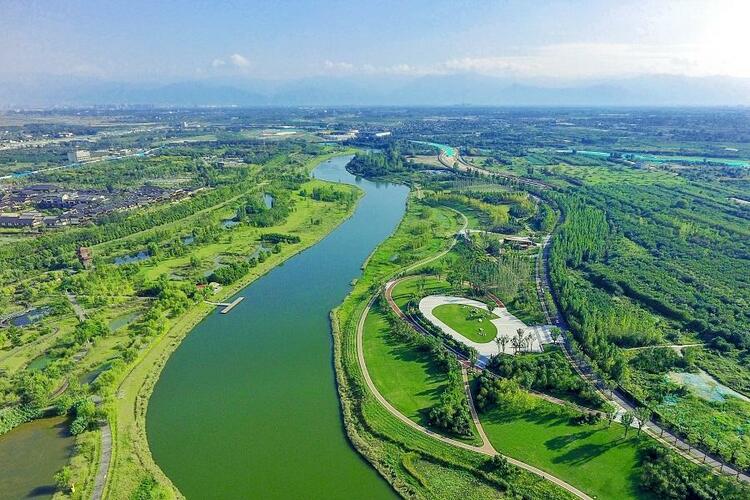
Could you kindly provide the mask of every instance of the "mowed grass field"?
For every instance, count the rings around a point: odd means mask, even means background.
[[[446,281],[435,276],[429,275],[409,277],[395,286],[392,292],[392,297],[398,306],[403,310],[412,298],[419,298],[429,295],[448,293],[451,289],[450,284]]]
[[[623,427],[615,422],[608,429],[606,421],[591,425],[575,425],[571,423],[572,411],[530,395],[527,402],[516,407],[506,405],[480,414],[480,420],[493,446],[500,452],[540,468],[564,480],[596,498],[609,499],[652,498],[649,494],[640,490],[637,485],[640,471],[638,455],[638,438],[636,429],[632,429],[625,440]]]
[[[471,341],[479,343],[487,343],[492,341],[497,335],[497,328],[489,321],[499,317],[481,309],[472,306],[460,304],[444,304],[438,306],[433,309],[433,314],[441,321]]]
[[[389,331],[389,326],[385,315],[375,307],[367,314],[363,337],[363,344],[366,365],[372,379],[381,394],[401,413],[422,426],[429,427],[428,416],[429,410],[439,402],[440,394],[446,389],[448,382],[447,374],[440,369],[429,353],[418,350],[412,345],[392,336]],[[475,430],[474,438],[461,440],[477,444],[481,444]]]

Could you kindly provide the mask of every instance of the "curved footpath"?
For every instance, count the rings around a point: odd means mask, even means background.
[[[371,378],[366,365],[363,346],[364,322],[378,294],[374,294],[369,300],[358,321],[356,333],[356,345],[358,362],[368,388],[380,404],[384,407],[395,417],[412,428],[444,443],[489,456],[500,455],[492,446],[486,435],[479,419],[471,397],[465,365],[462,369],[463,380],[469,403],[472,418],[482,441],[482,446],[475,446],[443,436],[414,422],[392,406],[378,390]],[[592,500],[589,496],[566,482],[535,467],[508,456],[504,456],[508,462],[520,468],[537,475],[557,485],[581,499]],[[419,267],[434,261],[442,257],[452,250],[458,240],[456,236],[446,250],[411,265],[387,278],[385,282],[390,282],[391,278],[396,275],[409,272]],[[467,228],[468,222],[464,214],[456,210],[451,209],[462,217],[463,225],[458,234],[462,233]]]
[[[483,442],[483,446],[474,446],[441,435],[416,423],[401,413],[387,401],[377,389],[371,378],[366,365],[363,348],[363,341],[364,323],[373,303],[378,296],[374,295],[369,301],[358,322],[356,335],[357,353],[358,362],[369,390],[381,404],[395,417],[412,428],[444,443],[489,456],[499,455],[492,446],[482,427],[475,409],[471,395],[468,388],[468,378],[465,367],[462,369],[465,387],[469,401],[472,418]],[[537,475],[561,487],[581,499],[592,500],[589,496],[566,482],[535,467],[508,456],[504,456],[511,464]]]
[[[616,389],[607,393],[605,384],[586,361],[573,356],[572,347],[568,338],[569,332],[565,321],[554,302],[550,304],[554,310],[548,310],[545,292],[552,290],[548,271],[549,245],[552,235],[548,235],[544,240],[540,254],[541,258],[537,259],[536,272],[537,292],[548,323],[559,327],[563,333],[562,351],[579,376],[590,383],[605,399],[615,405],[618,410],[618,422],[623,413],[634,410],[635,406],[626,396]],[[734,477],[743,482],[750,483],[750,475],[728,464],[719,457],[707,453],[677,437],[673,432],[650,419],[644,427],[644,432],[693,463],[707,466],[715,473]],[[456,149],[457,169],[464,171],[472,171],[534,186],[543,189],[552,187],[544,182],[488,170],[477,166],[465,160]],[[453,164],[446,161],[441,152],[437,159],[448,168],[452,168]]]
[[[94,484],[92,494],[92,500],[101,500],[103,497],[112,457],[112,436],[109,422],[107,422],[101,428],[101,449],[99,466],[94,480]]]

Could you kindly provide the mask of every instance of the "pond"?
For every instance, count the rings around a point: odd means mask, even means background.
[[[50,364],[53,358],[52,358],[46,354],[41,355],[36,357],[27,365],[26,369],[33,371],[41,370]]]
[[[53,475],[66,464],[72,452],[74,443],[73,437],[69,435],[64,417],[55,417],[36,420],[19,426],[0,437],[0,499],[42,499],[51,498],[55,491]]]
[[[126,314],[116,317],[109,322],[109,328],[112,333],[126,326],[131,323],[140,316],[141,312],[139,311],[133,311]]]
[[[146,251],[141,251],[136,254],[129,255],[117,257],[113,260],[115,265],[122,265],[136,263],[148,259],[151,255]]]
[[[50,313],[52,309],[48,307],[42,307],[38,308],[32,309],[22,314],[11,319],[10,322],[12,325],[20,327],[27,326],[36,322],[40,320]]]
[[[669,372],[668,377],[674,382],[686,386],[692,393],[706,400],[716,402],[722,402],[728,397],[735,397],[750,403],[750,398],[749,398],[720,383],[706,372],[700,370],[696,373],[682,372]]]
[[[265,193],[263,196],[264,203],[267,209],[268,208],[269,209],[273,207],[274,202],[274,198],[271,194]]]
[[[361,274],[361,265],[376,246],[394,230],[404,213],[408,190],[403,186],[358,180],[344,169],[351,157],[338,157],[319,165],[313,174],[320,179],[356,184],[366,192],[353,215],[319,243],[292,258],[236,294],[246,299],[228,314],[212,313],[189,334],[167,363],[148,404],[147,433],[154,459],[187,498],[281,498],[372,499],[396,497],[390,487],[350,445],[344,430],[335,383],[329,313],[350,292],[350,283]]]

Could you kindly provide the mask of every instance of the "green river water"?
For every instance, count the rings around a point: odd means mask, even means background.
[[[317,178],[356,184],[366,192],[353,215],[318,244],[292,258],[238,293],[246,299],[228,314],[213,313],[202,321],[189,335],[170,358],[154,390],[147,412],[147,437],[156,462],[188,498],[323,498],[327,499],[394,498],[393,490],[352,448],[345,435],[335,386],[329,311],[343,301],[368,254],[395,229],[404,213],[407,187],[356,179],[344,169],[351,157],[337,157],[318,166],[314,173]]]

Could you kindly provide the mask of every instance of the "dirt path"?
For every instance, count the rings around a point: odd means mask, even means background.
[[[86,313],[83,307],[79,303],[74,295],[70,292],[66,292],[65,295],[72,307],[74,311],[80,322],[86,321]]]

